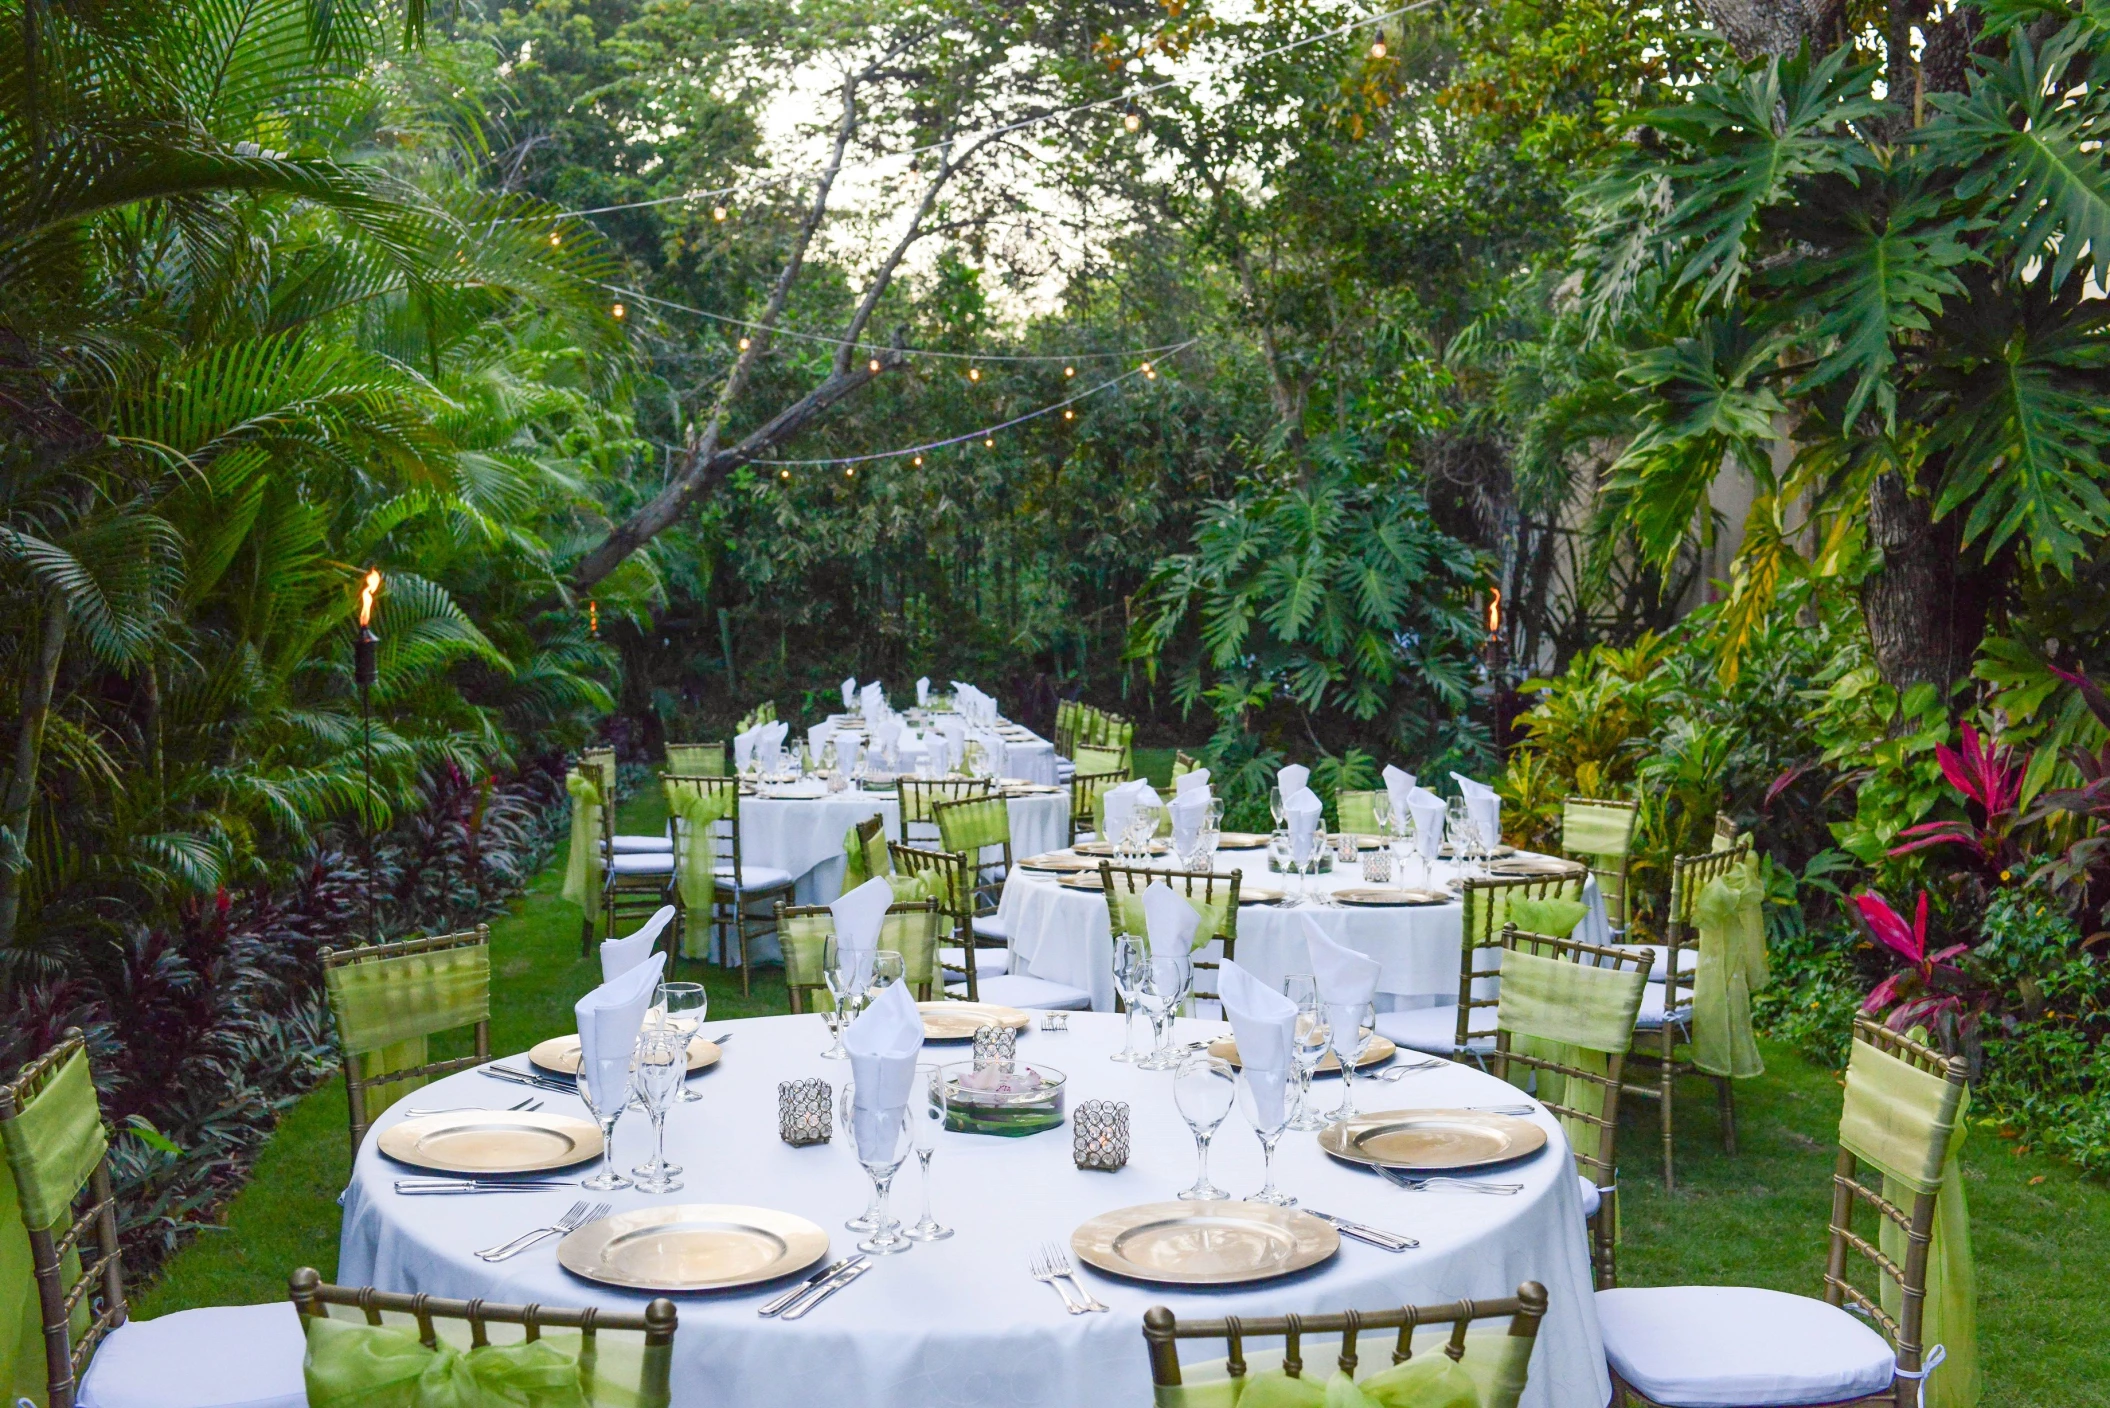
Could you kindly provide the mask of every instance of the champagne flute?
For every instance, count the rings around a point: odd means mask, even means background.
[[[1284,981],[1284,994],[1298,1007],[1291,1056],[1297,1082],[1291,1119],[1287,1127],[1299,1131],[1312,1131],[1324,1128],[1328,1122],[1313,1107],[1311,1093],[1313,1073],[1331,1042],[1326,1009],[1320,997],[1315,976],[1310,974],[1289,974]]]
[[[631,1082],[653,1124],[655,1153],[648,1163],[633,1170],[637,1190],[658,1195],[680,1189],[684,1185],[676,1176],[682,1169],[666,1160],[664,1135],[667,1111],[676,1101],[686,1071],[687,1036],[666,1026],[644,1028],[637,1044]]]
[[[1133,1021],[1139,999],[1139,984],[1143,966],[1147,961],[1147,944],[1141,937],[1124,934],[1115,937],[1113,951],[1113,976],[1117,992],[1122,999],[1124,1011],[1124,1047],[1109,1058],[1118,1062],[1135,1062],[1141,1058],[1133,1047]]]
[[[1278,1206],[1294,1206],[1298,1199],[1277,1189],[1273,1178],[1272,1161],[1276,1146],[1289,1120],[1288,1071],[1268,1070],[1243,1066],[1236,1075],[1236,1100],[1242,1114],[1252,1126],[1262,1146],[1264,1161],[1264,1187],[1245,1200]]]
[[[685,1039],[694,1038],[707,1018],[709,994],[702,984],[690,982],[662,982],[658,990],[659,1006],[664,1024],[670,1029],[681,1033]],[[684,1062],[684,1078],[678,1087],[677,1103],[699,1102],[702,1098],[686,1082],[686,1062]]]
[[[1270,787],[1269,798],[1269,806],[1276,830],[1280,831],[1286,824],[1286,815],[1285,798],[1280,785]]]
[[[826,1059],[848,1059],[848,1053],[842,1042],[843,1031],[851,1014],[850,1005],[857,978],[855,954],[845,955],[832,935],[825,939],[823,957],[823,980],[834,1007],[828,1019],[833,1040],[831,1047],[821,1054]],[[845,966],[846,956],[852,961]]]
[[[931,1209],[930,1166],[935,1147],[935,1136],[944,1121],[945,1107],[939,1066],[926,1064],[917,1066],[914,1086],[911,1091],[909,1111],[914,1127],[914,1148],[921,1167],[922,1212],[917,1222],[905,1230],[903,1235],[915,1241],[936,1241],[952,1237],[955,1230],[936,1222]]]
[[[1180,1062],[1174,1073],[1174,1093],[1176,1106],[1192,1132],[1197,1150],[1197,1176],[1194,1184],[1175,1195],[1182,1200],[1218,1200],[1228,1198],[1230,1194],[1209,1182],[1207,1165],[1210,1141],[1232,1107],[1234,1096],[1234,1075],[1228,1062],[1199,1052]]]
[[[609,1191],[632,1186],[631,1181],[615,1171],[613,1159],[613,1131],[629,1102],[631,1090],[627,1070],[617,1061],[586,1062],[583,1058],[575,1078],[580,1097],[601,1128],[604,1144],[601,1171],[582,1180],[580,1187],[594,1191]],[[590,1069],[596,1065],[602,1068],[599,1073]]]
[[[1353,1118],[1356,1114],[1355,1086],[1358,1063],[1374,1039],[1375,1008],[1372,1003],[1359,1004],[1329,1004],[1328,1021],[1331,1047],[1341,1067],[1343,1086],[1342,1100],[1331,1118],[1335,1122]]]
[[[840,1104],[840,1120],[861,1166],[872,1180],[874,1195],[865,1217],[870,1227],[869,1235],[855,1245],[867,1254],[882,1255],[907,1251],[913,1243],[887,1209],[892,1180],[914,1147],[915,1123],[911,1116],[912,1101],[894,1110],[870,1110],[856,1108],[854,1082],[846,1082]]]

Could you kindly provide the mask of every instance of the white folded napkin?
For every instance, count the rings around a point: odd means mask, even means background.
[[[895,901],[892,886],[884,876],[878,876],[869,880],[830,903],[838,949],[843,955],[876,951],[888,907]]]
[[[1175,794],[1183,797],[1189,792],[1199,788],[1205,791],[1209,788],[1210,771],[1205,768],[1193,770],[1175,779]]]
[[[1174,850],[1181,855],[1190,854],[1194,849],[1204,825],[1211,799],[1208,789],[1205,785],[1202,789],[1183,791],[1168,805]]]
[[[575,1017],[581,1045],[581,1070],[585,1072],[596,1103],[612,1113],[626,1101],[632,1057],[643,1021],[658,988],[666,955],[656,951],[621,976],[593,990],[575,1004]]]
[[[1282,1122],[1291,1062],[1290,1056],[1298,1013],[1295,1003],[1258,980],[1235,962],[1226,959],[1218,971],[1219,994],[1226,1015],[1233,1028],[1240,1061],[1253,1094],[1260,1127],[1270,1130]]]
[[[1191,951],[1194,936],[1201,922],[1201,913],[1185,898],[1161,881],[1153,881],[1143,893],[1141,903],[1144,913],[1147,937],[1153,954],[1185,954]]]
[[[735,735],[733,742],[735,767],[736,771],[743,771],[754,757],[756,745],[762,731],[762,725]]]
[[[901,1146],[897,1131],[914,1085],[917,1059],[924,1037],[923,1020],[905,982],[891,983],[846,1029],[842,1038],[853,1069],[852,1130],[859,1159],[872,1164],[890,1163]],[[885,880],[872,881],[884,888]]]
[[[890,753],[895,750],[902,728],[902,723],[898,716],[889,715],[881,718],[869,725],[870,745],[875,752]]]
[[[634,934],[602,942],[599,952],[604,983],[612,982],[646,960],[651,955],[660,936],[675,916],[675,908],[670,905],[659,908]]]
[[[1500,818],[1501,800],[1492,787],[1452,772],[1451,776],[1465,798],[1467,810],[1478,828],[1483,845],[1492,847],[1500,843]]]
[[[1277,785],[1285,801],[1296,793],[1304,789],[1308,784],[1310,774],[1309,769],[1299,765],[1290,765],[1278,770]]]
[[[1308,788],[1303,788],[1285,798],[1285,820],[1289,832],[1292,860],[1300,866],[1306,864],[1312,857],[1317,829],[1323,810],[1322,804],[1317,795]]]
[[[853,732],[844,732],[835,738],[838,757],[838,770],[846,775],[855,770],[863,750],[863,740]]]
[[[807,736],[807,745],[817,765],[820,757],[826,745],[834,735],[838,726],[830,721],[810,726]]]
[[[846,712],[851,710],[856,700],[857,682],[854,675],[845,679],[841,685],[841,697],[843,708]]]
[[[1109,789],[1103,795],[1106,835],[1100,837],[1100,841],[1117,841],[1124,835],[1136,812],[1138,791],[1147,785],[1139,778]]]
[[[927,707],[929,698],[929,677],[919,677],[916,683],[916,693],[918,707]]]
[[[1378,962],[1339,943],[1329,937],[1309,912],[1302,914],[1309,959],[1321,1000],[1328,1009],[1330,1023],[1338,1033],[1347,1031],[1351,1024],[1359,1030],[1364,1007],[1371,1002],[1382,968]]]
[[[863,684],[860,691],[863,715],[869,723],[878,714],[884,710],[885,704],[883,686],[877,681]]]
[[[1409,804],[1416,828],[1415,834],[1417,846],[1424,857],[1432,862],[1439,857],[1443,840],[1447,806],[1437,795],[1425,788],[1417,786],[1410,790]]]
[[[1411,817],[1410,798],[1416,787],[1416,775],[1388,764],[1383,770],[1383,778],[1391,810],[1395,834],[1404,834]]]

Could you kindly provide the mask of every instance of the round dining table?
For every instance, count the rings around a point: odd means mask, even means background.
[[[1219,850],[1212,862],[1217,873],[1242,872],[1242,894],[1261,886],[1283,894],[1283,900],[1240,904],[1235,944],[1236,961],[1278,991],[1286,974],[1311,971],[1305,938],[1307,917],[1332,939],[1380,962],[1376,998],[1380,1011],[1456,1001],[1460,976],[1463,905],[1455,898],[1438,903],[1320,906],[1309,898],[1348,888],[1373,888],[1359,863],[1337,863],[1333,872],[1303,879],[1269,872],[1266,849]],[[998,915],[1009,937],[1013,970],[1090,993],[1094,1011],[1115,1011],[1111,921],[1103,891],[1064,885],[1060,874],[1015,864],[1002,891]],[[1574,937],[1600,945],[1612,939],[1595,877],[1586,880],[1583,897],[1587,912]],[[1445,888],[1462,874],[1460,868],[1440,859],[1430,873],[1414,869],[1411,884]],[[1518,852],[1516,861],[1561,864],[1554,858]]]
[[[871,1270],[797,1321],[760,1317],[757,1308],[797,1278],[739,1290],[679,1295],[672,1400],[684,1408],[990,1408],[1145,1408],[1153,1399],[1141,1318],[1155,1304],[1186,1317],[1332,1312],[1505,1296],[1534,1279],[1551,1293],[1522,1402],[1532,1408],[1602,1408],[1610,1390],[1595,1314],[1578,1179],[1558,1122],[1533,1104],[1546,1146],[1483,1177],[1522,1185],[1514,1195],[1404,1189],[1324,1153],[1314,1133],[1285,1133],[1274,1161],[1277,1184],[1310,1207],[1419,1240],[1399,1253],[1345,1238],[1330,1259],[1289,1277],[1225,1288],[1187,1288],[1125,1281],[1079,1265],[1079,1275],[1108,1311],[1071,1316],[1053,1288],[1028,1274],[1035,1253],[1101,1213],[1170,1199],[1195,1179],[1195,1142],[1175,1109],[1172,1075],[1109,1060],[1123,1040],[1123,1018],[1077,1012],[1064,1032],[1021,1032],[1018,1060],[1064,1072],[1069,1110],[1085,1098],[1128,1103],[1132,1152],[1121,1170],[1076,1169],[1069,1125],[1020,1138],[937,1132],[931,1174],[934,1213],[955,1235],[875,1259]],[[377,1139],[403,1115],[385,1111],[359,1152],[345,1197],[337,1281],[398,1291],[551,1306],[641,1307],[649,1295],[584,1280],[559,1267],[554,1239],[497,1264],[473,1255],[556,1219],[579,1197],[606,1199],[617,1211],[690,1202],[755,1206],[807,1217],[829,1235],[828,1260],[851,1255],[856,1238],[842,1224],[864,1208],[871,1188],[839,1127],[831,1142],[793,1148],[778,1137],[778,1082],[819,1076],[839,1092],[850,1065],[821,1057],[829,1042],[820,1016],[804,1015],[705,1023],[706,1034],[723,1038],[723,1059],[689,1080],[700,1101],[676,1106],[667,1120],[667,1155],[685,1167],[682,1190],[654,1196],[627,1189],[593,1196],[571,1186],[523,1193],[418,1196],[396,1193],[394,1180],[421,1172],[379,1154]],[[1446,1063],[1395,1082],[1358,1081],[1362,1110],[1530,1103],[1519,1091],[1475,1069]],[[1238,1197],[1262,1186],[1259,1143],[1234,1111],[1215,1136],[1211,1177]],[[417,1106],[508,1106],[525,1092],[473,1068],[418,1091]],[[615,1160],[624,1171],[647,1158],[650,1124],[634,1110],[616,1127]],[[913,1158],[895,1181],[894,1210],[911,1221],[922,1193]],[[1172,1039],[1201,1042],[1229,1031],[1222,1023],[1180,1018]],[[968,1058],[967,1044],[925,1043],[921,1059],[935,1065]],[[547,1113],[584,1113],[572,1095],[543,1093]],[[1338,1078],[1316,1083],[1321,1109],[1338,1099]],[[1190,1358],[1221,1357],[1221,1343],[1198,1342]]]

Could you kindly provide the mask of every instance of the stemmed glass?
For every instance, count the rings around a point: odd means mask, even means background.
[[[1209,1182],[1207,1165],[1210,1141],[1234,1102],[1234,1081],[1232,1069],[1226,1061],[1198,1052],[1179,1063],[1174,1076],[1175,1104],[1193,1134],[1197,1150],[1197,1176],[1193,1185],[1175,1195],[1182,1200],[1215,1200],[1229,1198],[1229,1193]]]
[[[1447,831],[1454,859],[1466,875],[1477,873],[1474,862],[1478,848],[1478,830],[1463,798],[1452,798],[1447,807]]]
[[[1160,951],[1150,949],[1143,965],[1142,979],[1137,988],[1138,996],[1152,1024],[1154,1041],[1152,1052],[1134,1063],[1137,1069],[1161,1070],[1173,1068],[1179,1059],[1169,1048],[1169,1033],[1172,1017],[1191,989],[1193,973],[1191,955],[1184,951]]]
[[[1286,824],[1286,800],[1280,785],[1270,787],[1269,805],[1276,832],[1282,831]]]
[[[1310,854],[1306,863],[1306,876],[1305,883],[1307,900],[1318,907],[1337,908],[1339,903],[1332,899],[1330,889],[1318,889],[1318,879],[1329,848],[1329,838],[1322,822],[1315,826]]]
[[[702,984],[690,982],[661,982],[658,992],[658,1003],[662,1024],[689,1039],[699,1032],[708,1012],[708,993]],[[689,1087],[685,1078],[678,1087],[677,1102],[698,1102],[703,1098]]]
[[[1272,1161],[1276,1146],[1288,1123],[1287,1072],[1242,1067],[1236,1075],[1236,1097],[1241,1113],[1253,1127],[1263,1149],[1265,1178],[1262,1189],[1245,1200],[1279,1206],[1295,1206],[1297,1199],[1276,1189],[1273,1178]]]
[[[822,1055],[825,1059],[847,1059],[848,1055],[842,1039],[844,1030],[861,1006],[868,968],[860,959],[867,957],[854,949],[846,954],[831,935],[825,942],[823,957],[823,980],[833,1002],[830,1024],[833,1043]]]
[[[666,1026],[647,1027],[640,1033],[631,1082],[652,1122],[654,1133],[654,1155],[648,1163],[633,1170],[638,1191],[659,1194],[679,1190],[684,1184],[674,1176],[682,1170],[665,1159],[665,1120],[685,1077],[688,1036]]]
[[[631,1181],[616,1172],[613,1163],[613,1131],[629,1102],[631,1091],[627,1071],[619,1085],[614,1079],[600,1083],[604,1088],[597,1092],[589,1063],[583,1060],[575,1078],[580,1097],[600,1126],[604,1142],[601,1171],[582,1180],[580,1187],[594,1191],[608,1191],[632,1186]]]
[[[1284,994],[1298,1007],[1291,1052],[1293,1070],[1297,1083],[1292,1113],[1288,1128],[1300,1131],[1314,1131],[1324,1128],[1328,1121],[1317,1113],[1310,1098],[1313,1073],[1331,1042],[1326,1010],[1320,998],[1315,977],[1310,974],[1291,974],[1284,979]]]
[[[935,1065],[919,1065],[916,1069],[916,1083],[910,1094],[909,1112],[914,1128],[913,1144],[921,1169],[922,1212],[917,1222],[905,1230],[903,1235],[915,1241],[936,1241],[951,1237],[955,1230],[936,1222],[931,1209],[930,1165],[935,1145],[935,1134],[942,1126],[945,1110],[939,1067]]]
[[[1109,1058],[1118,1062],[1135,1062],[1141,1058],[1133,1046],[1133,1020],[1138,1004],[1142,974],[1148,959],[1147,941],[1137,936],[1124,934],[1115,937],[1113,951],[1113,979],[1124,1006],[1124,1047]]]
[[[1358,1063],[1374,1039],[1375,1009],[1372,1003],[1364,1003],[1359,1008],[1337,1005],[1329,1007],[1330,1045],[1341,1067],[1343,1086],[1342,1100],[1331,1118],[1336,1122],[1356,1117],[1355,1083]]]
[[[854,1104],[854,1082],[845,1082],[839,1106],[840,1121],[854,1152],[873,1183],[873,1200],[863,1221],[869,1226],[869,1235],[855,1245],[862,1251],[877,1255],[907,1251],[911,1244],[898,1221],[888,1214],[888,1201],[892,1180],[913,1148],[916,1121],[912,1117],[913,1100],[896,1111],[859,1111]]]

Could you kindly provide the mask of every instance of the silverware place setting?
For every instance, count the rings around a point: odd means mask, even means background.
[[[849,1285],[871,1270],[873,1264],[868,1258],[860,1256],[852,1260],[826,1279],[802,1289],[802,1295],[779,1314],[778,1318],[788,1321],[801,1318],[837,1292]]]
[[[779,1315],[820,1286],[844,1274],[854,1267],[868,1262],[869,1258],[861,1253],[828,1264],[805,1278],[797,1285],[757,1307],[757,1314],[765,1318]]]
[[[1401,1252],[1421,1246],[1417,1239],[1388,1231],[1307,1207],[1302,1210],[1332,1225],[1340,1234],[1392,1252]]]
[[[576,1084],[498,1064],[494,1064],[480,1069],[480,1073],[491,1078],[550,1092],[577,1095]]]
[[[579,1180],[529,1179],[525,1180],[418,1178],[395,1179],[394,1189],[400,1195],[487,1194],[534,1192],[579,1187]]]
[[[1485,1113],[1516,1117],[1527,1117],[1537,1113],[1537,1107],[1529,1104],[1515,1105],[1480,1105],[1463,1107],[1477,1113]]]
[[[1067,1254],[1055,1242],[1043,1243],[1030,1262],[1029,1274],[1055,1288],[1069,1313],[1074,1315],[1095,1312],[1107,1312],[1109,1308],[1092,1296],[1075,1272]],[[1062,1282],[1066,1279],[1077,1292],[1077,1298],[1073,1298]]]
[[[1432,1057],[1423,1060],[1395,1064],[1376,1075],[1375,1079],[1388,1082],[1396,1082],[1411,1074],[1445,1068],[1453,1063],[1439,1058]]]
[[[544,1102],[538,1098],[529,1097],[501,1110],[493,1110],[484,1106],[463,1106],[434,1108],[404,1107],[402,1113],[407,1118],[416,1118],[449,1113],[474,1112],[497,1113],[540,1111]]]
[[[1520,1183],[1488,1182],[1445,1176],[1413,1177],[1403,1170],[1382,1166],[1374,1166],[1377,1173],[1387,1181],[1407,1191],[1451,1191],[1500,1196],[1514,1195],[1522,1191],[1524,1185]]]
[[[575,1203],[551,1225],[534,1229],[496,1247],[474,1252],[476,1256],[488,1262],[505,1260],[526,1250],[538,1242],[552,1236],[562,1236],[609,1214],[612,1205],[605,1202],[590,1205],[583,1200]]]

